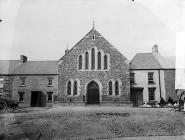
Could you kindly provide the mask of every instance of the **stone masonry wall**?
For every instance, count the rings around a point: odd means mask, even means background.
[[[53,92],[54,97],[56,94],[57,96],[58,84],[58,75],[22,75],[18,76],[14,76],[12,87],[12,93],[13,99],[19,100],[19,96],[18,92],[24,92],[24,102],[21,104],[24,104],[26,106],[30,106],[31,104],[31,91],[41,91],[46,94],[48,93],[46,92]],[[53,86],[48,86],[48,77],[51,78],[53,78]],[[25,86],[21,86],[21,77],[25,77]]]
[[[99,81],[102,85],[102,89],[100,97],[101,101],[99,102],[125,102],[130,101],[130,96],[129,69],[128,60],[107,41],[96,32],[94,34],[98,37],[94,40],[92,40],[92,36],[93,32],[87,35],[65,56],[62,58],[64,59],[59,62],[58,70],[59,74],[59,95],[62,103],[63,102],[68,102],[70,97],[73,101],[78,102],[82,102],[83,100],[83,95],[86,95],[86,90],[85,88],[88,82],[94,79]],[[80,71],[78,69],[78,56],[83,53],[87,50],[89,50],[93,47],[95,47],[99,50],[102,50],[110,55],[110,67],[109,71],[101,71],[96,70],[94,71],[90,70]],[[68,97],[66,88],[67,90],[66,84],[69,79],[79,79],[80,83],[80,95],[78,96]],[[121,81],[120,90],[120,95],[118,96],[108,95],[108,82],[110,79],[115,80],[119,79]]]

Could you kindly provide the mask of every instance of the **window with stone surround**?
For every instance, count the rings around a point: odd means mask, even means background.
[[[79,86],[80,82],[79,79],[70,79],[67,83],[67,95],[70,96],[75,96],[79,95]]]
[[[112,81],[109,81],[109,95],[113,95],[113,94]]]
[[[48,77],[48,86],[53,86],[53,78],[52,77]]]
[[[107,55],[104,55],[104,70],[108,69],[108,60]]]
[[[19,86],[25,86],[26,77],[25,79],[25,77],[21,77],[20,79],[21,81],[21,85]]]
[[[79,70],[83,69],[82,68],[82,55],[79,55],[79,60],[78,63],[79,61],[78,67],[79,65]]]
[[[18,92],[19,96],[19,102],[24,102],[24,92]]]
[[[153,84],[154,82],[154,72],[148,72],[148,82],[149,84]]]
[[[71,87],[71,83],[70,79],[67,83],[67,95],[71,95],[71,91],[72,85]]]
[[[73,94],[74,96],[78,94],[78,84],[76,80],[74,82],[74,86],[73,91],[74,89]]]
[[[0,88],[3,88],[4,84],[4,78],[2,77],[0,77]]]
[[[135,83],[135,73],[130,73],[130,83],[133,84]]]
[[[119,95],[119,83],[116,79],[115,84],[115,95]]]
[[[48,102],[52,102],[53,100],[53,92],[47,92],[47,100]]]
[[[150,101],[155,101],[155,88],[148,88],[149,100]]]
[[[89,69],[89,53],[87,51],[85,54],[85,69]]]
[[[102,69],[101,68],[101,64],[102,66],[101,61],[101,52],[99,50],[98,54],[98,58],[97,56],[98,60],[98,70]]]
[[[91,67],[94,71],[95,67],[95,50],[96,49],[92,48],[91,53]]]
[[[95,47],[90,48],[92,49],[87,50],[83,53],[78,56],[78,70],[86,70],[90,71],[90,70],[94,71],[98,70],[99,71],[107,71],[109,68],[110,55],[107,53],[105,54],[103,50],[100,50]]]

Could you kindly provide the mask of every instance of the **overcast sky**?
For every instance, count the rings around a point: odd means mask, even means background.
[[[3,20],[0,24],[0,59],[19,59],[19,55],[26,55],[29,60],[58,60],[63,56],[68,42],[69,49],[73,47],[82,37],[92,29],[93,19],[95,22],[95,29],[101,34],[124,55],[130,60],[131,60],[136,53],[145,52],[151,52],[153,44],[158,44],[160,54],[168,56],[174,56],[176,48],[176,40],[175,31],[178,30],[176,25],[178,24],[176,19],[179,11],[175,9],[179,6],[177,0],[135,0],[134,2],[131,0],[0,0],[0,18]]]

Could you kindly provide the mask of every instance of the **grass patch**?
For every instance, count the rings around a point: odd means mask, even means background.
[[[28,138],[35,139],[41,132],[43,137],[47,139],[57,138],[64,139],[94,139],[118,137],[133,136],[171,136],[182,135],[185,127],[183,121],[184,117],[182,113],[178,112],[169,111],[169,109],[162,109],[158,108],[154,109],[142,108],[144,109],[136,108],[108,107],[93,107],[95,108],[87,107],[79,107],[73,108],[63,107],[60,107],[38,112],[16,115],[17,125],[22,128]]]

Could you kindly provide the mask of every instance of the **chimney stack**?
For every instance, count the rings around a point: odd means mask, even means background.
[[[69,52],[68,48],[68,44],[67,42],[67,47],[65,51],[65,55],[66,54]]]
[[[27,57],[23,55],[20,55],[20,63],[24,63],[27,62]]]
[[[67,48],[65,51],[65,53],[66,55],[69,51]]]
[[[156,43],[152,48],[152,53],[158,53],[158,45]]]

